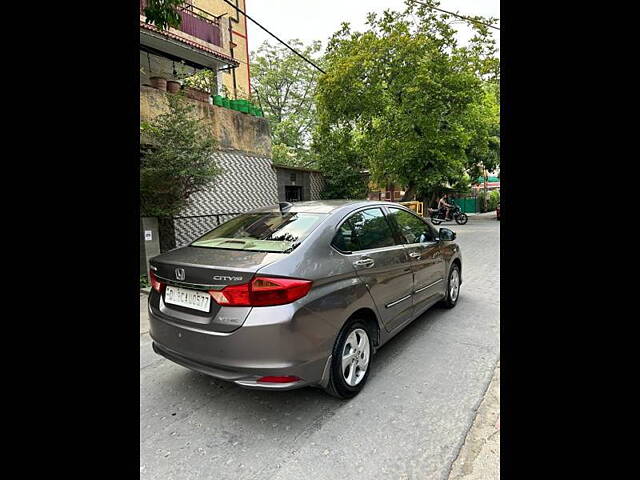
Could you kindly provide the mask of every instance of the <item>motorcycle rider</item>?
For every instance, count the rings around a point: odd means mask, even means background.
[[[454,206],[448,203],[449,197],[449,196],[446,192],[440,199],[438,203],[438,209],[445,212],[444,218],[447,220],[449,216],[449,210]]]

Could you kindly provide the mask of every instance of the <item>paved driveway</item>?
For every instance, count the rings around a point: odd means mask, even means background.
[[[459,304],[452,310],[434,308],[424,314],[380,350],[372,361],[372,370],[366,388],[356,398],[345,402],[332,398],[320,390],[310,388],[287,392],[250,391],[188,370],[163,359],[152,352],[148,333],[140,335],[140,479],[351,479],[355,478],[370,479],[445,479],[470,427],[499,357],[499,222],[491,215],[471,217],[466,226],[444,225],[456,231],[463,256],[463,282]]]

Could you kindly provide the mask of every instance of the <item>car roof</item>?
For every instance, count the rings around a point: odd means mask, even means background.
[[[335,211],[345,209],[345,207],[351,207],[346,210],[350,210],[368,206],[397,206],[405,208],[403,206],[393,202],[386,201],[364,200],[320,200],[318,201],[310,201],[296,202],[290,207],[290,211],[298,212],[317,213],[331,213]]]
[[[397,203],[386,201],[360,200],[350,200],[339,199],[335,200],[328,200],[306,201],[291,203],[289,209],[290,212],[310,213],[318,213],[329,214],[343,209],[348,211],[362,207],[371,206],[395,206],[406,209],[407,208]],[[273,205],[253,210],[252,212],[260,212],[278,210],[279,205]]]
[[[369,203],[374,204],[374,202],[359,200],[319,200],[317,201],[306,201],[293,203],[290,209],[291,211],[302,212],[325,213],[329,213],[347,206],[355,207],[359,207],[360,204],[365,205]]]

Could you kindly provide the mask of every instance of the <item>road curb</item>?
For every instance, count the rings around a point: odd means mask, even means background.
[[[499,436],[500,432],[500,411],[499,407],[500,393],[500,359],[498,359],[487,387],[477,408],[471,425],[454,460],[449,468],[448,480],[499,480],[500,442]]]
[[[149,295],[151,288],[151,287],[140,288],[140,293],[142,293],[148,295]]]

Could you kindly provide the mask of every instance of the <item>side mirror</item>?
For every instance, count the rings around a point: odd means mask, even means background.
[[[439,239],[443,241],[451,241],[455,240],[456,236],[455,232],[447,228],[440,228],[439,231]]]

